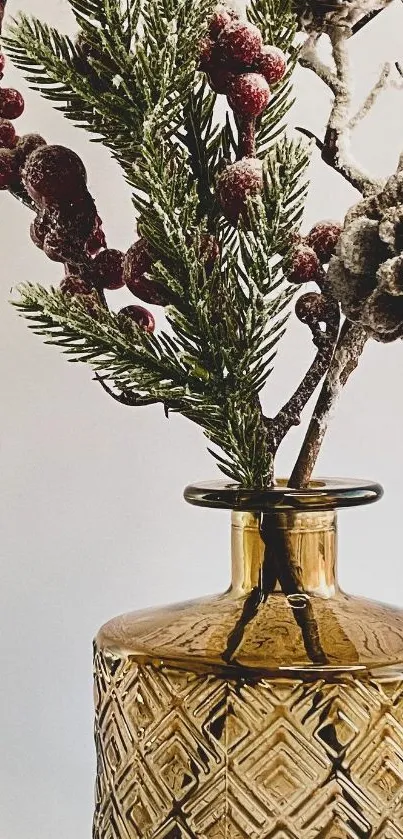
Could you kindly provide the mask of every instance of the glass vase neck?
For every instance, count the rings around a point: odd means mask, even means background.
[[[262,515],[258,513],[233,511],[231,533],[232,577],[231,590],[236,594],[247,594],[253,590],[260,591],[263,597],[272,592],[281,591],[296,602],[299,595],[316,595],[328,598],[334,596],[338,589],[337,578],[337,515],[335,511],[291,511]]]
[[[369,481],[330,479],[317,479],[302,489],[290,488],[284,480],[277,481],[274,486],[260,489],[243,488],[235,483],[221,482],[202,483],[186,487],[185,498],[190,503],[211,508],[232,510],[232,591],[235,595],[253,593],[264,601],[270,593],[282,592],[297,609],[299,597],[303,606],[303,597],[314,595],[329,599],[337,594],[337,510],[346,507],[369,504],[379,499],[383,492],[380,485]]]

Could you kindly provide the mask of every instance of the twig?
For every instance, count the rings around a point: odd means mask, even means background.
[[[153,397],[146,397],[136,393],[128,392],[115,393],[106,383],[105,379],[97,373],[95,373],[95,379],[109,396],[121,404],[132,407],[144,406],[153,404],[157,404],[159,400]]]
[[[318,348],[315,358],[299,386],[293,395],[278,413],[276,417],[267,421],[268,430],[273,439],[275,447],[277,448],[293,425],[299,425],[301,414],[306,405],[329,368],[335,348],[339,331],[340,317],[340,311],[338,303],[329,295],[324,295],[326,298],[327,312],[325,333],[319,332],[313,336]]]
[[[317,33],[308,37],[302,50],[300,62],[302,66],[314,72],[327,85],[334,95],[334,99],[323,143],[313,135],[324,162],[340,174],[361,193],[365,196],[374,193],[382,186],[382,182],[371,177],[369,173],[361,170],[351,154],[350,147],[350,133],[351,89],[350,66],[347,44],[351,31],[348,26],[339,26],[330,28],[329,33],[336,70],[336,73],[321,61],[317,53]],[[307,130],[303,128],[303,133],[307,134]]]
[[[378,14],[384,10],[384,8],[380,8],[372,11],[367,14],[352,27],[351,33],[350,37],[356,35],[360,31],[374,19]]]
[[[361,327],[346,320],[343,325],[337,346],[313,415],[300,453],[289,482],[289,486],[298,488],[308,485],[330,420],[339,395],[350,376],[357,366],[368,337],[366,332]]]
[[[320,58],[317,51],[317,42],[320,36],[318,33],[312,33],[307,39],[301,49],[300,53],[299,62],[304,68],[309,69],[317,75],[332,91],[335,95],[340,89],[340,82],[337,76],[328,65],[325,64]]]
[[[380,76],[378,80],[355,115],[350,120],[348,124],[348,129],[351,131],[367,116],[377,100],[380,94],[384,91],[388,84],[391,72],[391,65],[388,61],[383,67]]]

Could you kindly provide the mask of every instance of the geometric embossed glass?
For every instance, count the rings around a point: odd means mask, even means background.
[[[98,764],[94,839],[320,839],[403,839],[403,613],[397,609],[345,594],[338,586],[336,572],[336,508],[374,501],[382,494],[379,485],[318,481],[305,490],[290,490],[281,484],[264,492],[243,491],[221,483],[187,488],[186,496],[190,503],[232,509],[232,585],[225,594],[162,609],[125,615],[102,627],[95,644],[96,743]]]

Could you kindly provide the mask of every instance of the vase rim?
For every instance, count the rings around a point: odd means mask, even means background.
[[[333,478],[315,478],[306,488],[298,489],[288,487],[286,479],[277,479],[275,485],[268,488],[244,488],[235,482],[223,481],[203,481],[187,486],[184,491],[184,498],[190,504],[207,508],[257,512],[314,511],[326,511],[373,503],[382,497],[383,489],[380,484],[369,480]]]

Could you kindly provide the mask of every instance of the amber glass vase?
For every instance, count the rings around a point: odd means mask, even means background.
[[[189,487],[184,494],[190,503],[232,510],[232,583],[227,593],[166,608],[121,616],[102,627],[95,644],[96,741],[98,765],[93,839],[305,839],[403,839],[403,611],[348,595],[339,588],[336,572],[337,508],[373,502],[382,495],[379,485],[361,482],[317,481],[305,490],[291,490],[281,484],[266,491],[247,491],[220,483]],[[351,558],[365,567],[365,535],[361,536],[362,554]]]

